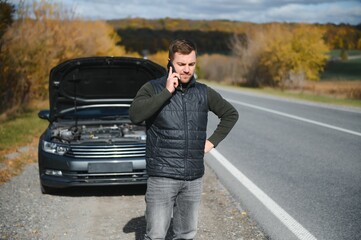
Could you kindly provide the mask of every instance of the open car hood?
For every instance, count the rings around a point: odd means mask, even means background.
[[[88,105],[104,104],[109,105],[123,103],[131,103],[137,92],[143,84],[150,80],[158,78],[166,74],[166,69],[149,60],[137,58],[119,57],[90,57],[86,58],[79,58],[66,61],[53,68],[50,73],[49,85],[50,117],[51,122],[62,116],[66,111],[75,107],[84,107]]]

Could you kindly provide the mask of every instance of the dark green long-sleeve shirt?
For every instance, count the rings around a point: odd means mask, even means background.
[[[130,118],[132,122],[138,124],[150,118],[153,114],[157,112],[168,99],[172,97],[172,93],[169,92],[166,88],[161,92],[156,95],[152,85],[148,82],[149,83],[144,84],[138,92],[129,110]],[[214,90],[207,86],[208,109],[214,113],[220,118],[220,122],[212,135],[208,139],[215,147],[224,139],[236,123],[238,119],[238,113],[235,108],[218,93]]]

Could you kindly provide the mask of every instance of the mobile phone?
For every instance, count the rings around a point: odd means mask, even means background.
[[[172,67],[172,73],[176,73],[175,68],[171,60],[168,60],[167,68],[168,70],[168,74],[170,70],[170,67]],[[181,84],[179,77],[178,80],[178,86],[182,85]]]
[[[171,60],[168,60],[168,62],[167,66],[168,72],[170,71],[170,67],[172,67],[172,72],[175,73],[176,73],[175,68]]]

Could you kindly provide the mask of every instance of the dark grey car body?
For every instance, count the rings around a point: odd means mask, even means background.
[[[132,184],[145,184],[147,179],[145,156],[145,143],[146,139],[145,126],[132,124],[129,119],[128,112],[129,107],[139,88],[148,81],[162,76],[167,72],[164,68],[148,60],[136,58],[116,57],[90,57],[69,60],[53,68],[50,73],[49,84],[49,91],[50,109],[39,111],[39,117],[49,121],[49,126],[40,137],[38,154],[39,172],[41,187],[43,193],[49,192],[55,188],[62,188],[74,186],[94,186]]]

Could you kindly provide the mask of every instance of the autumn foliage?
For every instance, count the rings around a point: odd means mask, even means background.
[[[124,48],[115,44],[120,41],[119,37],[110,25],[103,21],[84,21],[75,18],[73,12],[49,1],[44,0],[39,3],[35,2],[30,6],[26,6],[23,1],[18,10],[18,19],[9,26],[2,38],[1,54],[0,59],[1,63],[0,72],[0,113],[9,110],[15,110],[23,106],[25,102],[35,99],[44,99],[48,93],[48,76],[51,68],[68,59],[76,57],[107,55],[126,55]]]
[[[309,25],[299,25],[293,28],[283,27],[279,25],[275,25],[265,31],[264,48],[261,53],[260,58],[259,67],[264,71],[264,75],[259,76],[259,81],[264,82],[268,81],[267,77],[272,79],[273,83],[283,86],[288,83],[292,84],[304,80],[319,80],[319,75],[326,63],[328,56],[326,55],[329,50],[322,38],[323,34],[321,30]]]
[[[260,24],[248,22],[243,22],[224,20],[203,20],[173,19],[169,18],[161,19],[128,18],[124,19],[112,20],[108,21],[121,35],[125,46],[134,51],[138,51],[137,47],[142,45],[141,41],[146,38],[149,52],[156,52],[162,44],[169,41],[169,36],[173,33],[174,35],[191,34],[192,37],[200,41],[207,46],[207,51],[214,53],[222,47],[221,51],[225,52],[229,50],[223,42],[228,41],[229,35],[236,34],[242,34],[253,30],[257,31],[271,27],[276,23],[268,23]],[[322,38],[331,49],[344,49],[348,50],[355,49],[361,49],[361,23],[356,26],[345,24],[309,24],[323,32]],[[290,23],[281,23],[279,24],[291,28],[296,26],[306,24]],[[208,40],[213,42],[215,48],[203,42]],[[213,34],[217,34],[216,38]]]
[[[197,66],[197,77],[226,82],[238,85],[259,86],[277,86],[286,87],[300,85],[306,80],[318,80],[328,57],[325,53],[332,49],[361,49],[361,33],[360,26],[340,25],[329,24],[325,25],[281,23],[273,23],[259,24],[221,20],[210,21],[202,20],[198,21],[182,19],[161,19],[149,20],[137,18],[109,21],[87,21],[76,18],[74,11],[48,0],[34,1],[28,6],[29,1],[20,0],[16,19],[11,19],[15,8],[5,0],[0,0],[0,98],[0,113],[17,111],[34,99],[46,99],[48,92],[48,76],[51,68],[68,59],[78,57],[107,55],[114,56],[139,56],[147,52],[147,57],[165,67],[168,59],[167,47],[172,39],[187,36],[197,42],[199,53],[199,60]]]
[[[285,25],[275,24],[262,29],[259,29],[247,32],[246,38],[241,38],[235,37],[232,43],[233,53],[239,60],[236,66],[239,71],[235,73],[238,75],[238,82],[235,76],[234,78],[236,82],[254,86],[267,85],[284,87],[285,85],[296,84],[305,80],[319,80],[319,74],[322,71],[328,57],[327,53],[329,49],[322,39],[323,34],[322,30],[311,25],[299,25],[291,27]],[[232,70],[228,72],[236,72]]]

